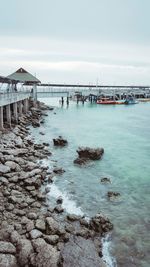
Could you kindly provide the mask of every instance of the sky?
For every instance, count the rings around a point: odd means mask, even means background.
[[[43,82],[58,83],[76,83],[123,85],[133,84],[134,85],[150,85],[150,17],[149,13],[150,7],[150,0],[25,0],[0,0],[1,13],[0,20],[0,75],[7,76],[21,67],[32,73]]]

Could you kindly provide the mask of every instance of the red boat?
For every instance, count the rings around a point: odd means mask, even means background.
[[[99,100],[97,100],[97,104],[117,104],[117,101],[116,100],[112,100],[108,98],[102,98]]]

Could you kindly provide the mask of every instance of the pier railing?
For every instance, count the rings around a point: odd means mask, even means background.
[[[29,91],[24,92],[20,91],[21,92],[0,92],[0,107],[3,106],[17,102],[28,98],[31,96],[31,92]]]

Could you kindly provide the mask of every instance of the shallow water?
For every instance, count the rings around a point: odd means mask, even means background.
[[[71,102],[68,108],[64,105],[64,108],[59,107],[55,110],[56,114],[49,112],[49,116],[45,118],[45,124],[37,130],[32,130],[38,141],[50,142],[53,155],[51,159],[58,160],[58,166],[63,167],[66,171],[63,175],[55,179],[51,193],[54,198],[62,193],[66,203],[66,208],[73,212],[82,214],[82,212],[88,216],[92,216],[99,212],[106,214],[110,218],[114,225],[114,229],[112,234],[111,253],[117,260],[117,266],[130,267],[134,266],[138,267],[146,267],[150,266],[150,236],[149,232],[150,228],[150,211],[149,206],[150,196],[149,192],[150,182],[150,103],[143,103],[127,106],[123,105],[111,106],[103,106],[89,103],[76,105],[76,103]],[[101,161],[92,162],[86,167],[79,167],[74,165],[73,161],[77,156],[76,150],[79,146],[103,147],[105,151],[104,155]],[[57,137],[61,135],[67,139],[70,144],[64,148],[54,148],[52,144],[52,139]],[[107,199],[107,191],[113,191],[121,193],[121,196],[113,202]],[[100,178],[107,177],[111,179],[111,184],[100,184]],[[53,104],[55,99],[50,98],[44,99],[40,99],[47,104]],[[40,131],[46,132],[44,136],[39,135]],[[50,165],[55,165],[51,161]]]

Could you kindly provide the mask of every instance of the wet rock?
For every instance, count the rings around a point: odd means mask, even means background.
[[[53,169],[53,171],[55,174],[59,174],[59,175],[64,173],[66,171],[64,169],[56,167],[56,168]]]
[[[110,178],[104,177],[105,178],[101,178],[101,183],[107,183],[105,184],[110,183],[111,183],[111,182]]]
[[[83,165],[87,164],[88,160],[85,158],[77,158],[74,160],[74,164]]]
[[[104,149],[103,148],[99,148],[95,149],[87,147],[79,147],[77,151],[77,152],[79,156],[79,158],[81,158],[93,160],[97,160],[101,159],[102,156],[104,152]]]
[[[57,205],[54,209],[54,211],[56,211],[57,213],[61,213],[65,210],[64,209],[61,205]]]
[[[89,223],[90,227],[90,229],[94,230],[96,232],[100,233],[102,235],[104,233],[109,231],[113,229],[113,225],[107,217],[102,214],[97,214],[95,217],[91,218]]]
[[[17,261],[15,257],[15,256],[8,254],[0,254],[0,267],[19,267],[17,263]]]
[[[16,249],[14,245],[12,243],[3,241],[0,241],[0,253],[4,253],[5,255],[5,253],[10,254],[15,254],[16,253]]]
[[[56,139],[53,139],[54,146],[58,146],[63,147],[67,145],[68,143],[68,141],[64,139],[60,136]]]
[[[121,195],[119,194],[121,193],[117,192],[109,191],[107,194],[108,198],[110,199],[115,198]]]
[[[72,214],[68,214],[67,217],[68,220],[71,221],[77,221],[81,219],[81,216],[76,215]]]
[[[50,191],[50,187],[46,187],[45,189],[45,193],[49,193]]]
[[[63,203],[63,199],[60,195],[60,197],[58,197],[56,202],[58,203],[56,204],[62,204]]]
[[[105,266],[99,256],[97,252],[93,242],[91,240],[87,240],[81,237],[75,237],[72,237],[68,243],[66,243],[66,244],[61,252],[61,262],[60,266],[67,267],[77,266],[84,267],[103,267]]]

